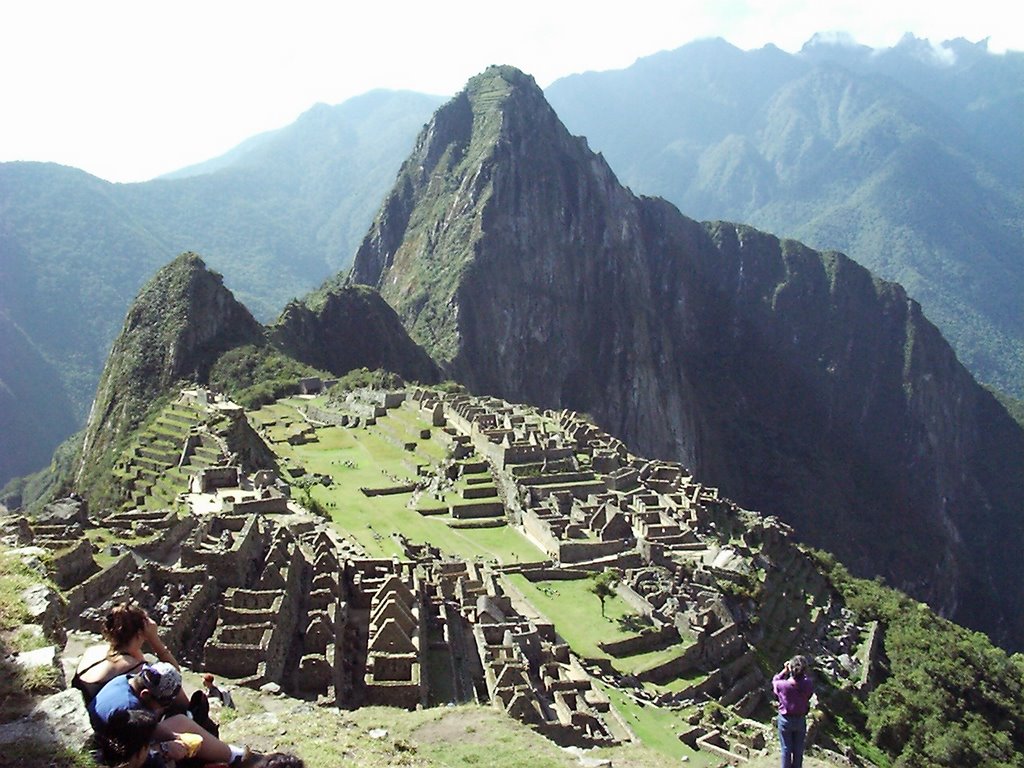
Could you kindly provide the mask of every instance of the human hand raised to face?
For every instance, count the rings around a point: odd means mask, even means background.
[[[159,627],[153,619],[147,616],[143,629],[143,633],[146,639],[151,641],[155,639],[159,639]]]

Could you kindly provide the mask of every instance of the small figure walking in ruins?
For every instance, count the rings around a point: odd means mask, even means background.
[[[781,768],[801,768],[806,734],[806,719],[814,689],[813,681],[810,675],[810,665],[806,657],[798,654],[785,663],[783,669],[773,677],[772,684],[778,707],[778,728],[781,750]]]
[[[203,677],[203,683],[208,699],[212,700],[219,699],[224,706],[235,710],[235,704],[231,692],[226,688],[221,688],[216,685],[214,676],[207,672]]]

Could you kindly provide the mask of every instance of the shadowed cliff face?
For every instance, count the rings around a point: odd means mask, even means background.
[[[967,375],[943,339],[899,286],[879,281],[851,260],[733,224],[693,222],[662,200],[636,197],[619,185],[607,164],[561,126],[532,79],[511,68],[493,68],[476,78],[425,129],[356,257],[349,281],[377,286],[416,340],[472,389],[538,405],[586,410],[640,453],[681,460],[702,478],[745,506],[783,517],[810,543],[830,549],[861,574],[879,574],[956,619],[1014,648],[1024,645],[1020,598],[1024,439],[1001,407]]]
[[[87,424],[78,475],[80,480],[108,457],[110,449],[138,425],[156,399],[166,394],[181,381],[204,382],[212,365],[220,354],[236,346],[265,343],[263,328],[223,284],[221,276],[208,270],[200,257],[186,252],[164,267],[144,286],[128,311],[122,331],[115,341],[101,378]]]
[[[270,340],[277,347],[295,359],[339,376],[356,368],[383,369],[397,373],[407,380],[430,384],[439,381],[439,370],[429,356],[410,339],[394,311],[376,292],[362,287],[332,289],[288,305],[275,325],[269,329]]]

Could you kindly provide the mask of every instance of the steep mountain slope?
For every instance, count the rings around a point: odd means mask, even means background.
[[[733,224],[698,224],[659,199],[637,198],[619,184],[605,161],[566,131],[530,77],[501,66],[474,78],[425,128],[357,255],[348,281],[379,287],[417,341],[469,388],[547,407],[564,406],[587,412],[642,453],[678,459],[744,505],[791,521],[808,541],[831,549],[861,573],[879,573],[958,620],[1016,648],[1024,644],[1018,588],[1022,567],[1015,543],[1024,531],[1024,494],[1018,470],[1024,460],[1024,434],[992,397],[974,382],[942,338],[900,286],[880,281],[849,259]]]
[[[24,475],[39,469],[39,457],[53,453],[53,447],[73,431],[77,423],[72,407],[65,394],[59,387],[52,387],[48,384],[58,379],[57,371],[46,361],[22,331],[9,318],[6,313],[0,312],[0,348],[4,359],[3,372],[0,376],[0,478]]]
[[[771,47],[745,53],[720,40],[703,41],[643,59],[626,70],[572,76],[552,84],[546,94],[570,130],[586,135],[634,190],[663,196],[694,217],[743,221],[820,247],[842,250],[886,279],[900,282],[924,307],[978,378],[1020,395],[1024,390],[1024,305],[1018,299],[1024,289],[1024,199],[1018,182],[1024,161],[1024,143],[1019,127],[1024,121],[1024,53],[990,54],[985,43],[947,42],[939,49],[909,36],[893,49],[877,50],[815,40],[795,56]]]
[[[285,354],[308,365],[339,375],[357,368],[382,369],[396,373],[409,380],[431,383],[439,381],[440,372],[428,355],[410,339],[394,311],[375,291],[359,286],[325,288],[300,301],[290,302],[276,323],[269,328],[270,341]]]
[[[217,358],[226,351],[245,344],[263,344],[264,329],[223,284],[221,276],[208,270],[204,262],[195,253],[184,253],[160,270],[144,287],[129,309],[124,326],[114,345],[100,381],[85,432],[78,474],[80,482],[107,467],[112,449],[138,426],[157,400],[182,381],[204,381]]]
[[[187,251],[168,263],[143,287],[132,304],[106,364],[91,409],[75,471],[75,488],[96,504],[113,503],[108,472],[116,454],[134,432],[186,383],[208,384],[250,403],[264,403],[282,394],[296,394],[299,377],[331,373],[340,376],[356,368],[382,368],[410,379],[433,383],[439,380],[438,366],[408,336],[395,313],[373,289],[325,287],[301,301],[292,301],[273,326],[264,328],[224,285],[221,275],[208,269],[202,257]]]
[[[11,163],[0,165],[0,313],[11,334],[11,344],[0,346],[0,378],[11,387],[12,396],[0,399],[0,421],[11,427],[0,431],[0,455],[6,457],[0,467],[0,486],[13,476],[46,467],[56,446],[84,423],[99,374],[126,307],[150,270],[173,255],[168,247],[116,197],[116,187],[77,170],[54,165]]]
[[[416,93],[375,91],[334,106],[319,104],[304,113],[292,125],[248,143],[224,162],[230,163],[207,173],[201,165],[183,178],[148,182],[127,190],[135,207],[158,224],[175,251],[197,250],[229,279],[239,298],[262,320],[272,319],[289,299],[306,293],[334,271],[346,266],[418,129],[424,124],[441,99]]]
[[[205,167],[189,169],[184,177],[127,185],[111,184],[74,169],[38,163],[0,163],[0,310],[56,375],[37,380],[35,387],[50,394],[41,399],[0,400],[0,422],[15,426],[0,437],[3,456],[19,454],[17,466],[0,466],[0,486],[13,474],[44,466],[57,443],[83,424],[105,359],[127,307],[142,284],[178,252],[200,251],[262,319],[273,318],[290,298],[304,294],[345,263],[355,249],[413,138],[440,100],[413,93],[374,92],[333,107],[319,104],[290,127],[266,134]],[[30,425],[50,421],[48,409],[63,399],[71,403],[72,419],[59,418],[60,429],[33,429]],[[15,378],[17,361],[6,348],[0,350],[0,381]]]

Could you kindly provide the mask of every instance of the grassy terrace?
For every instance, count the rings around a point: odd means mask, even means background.
[[[687,710],[670,710],[648,705],[641,705],[624,691],[606,684],[598,682],[597,684],[605,694],[609,696],[614,706],[646,747],[679,761],[684,755],[688,760],[687,765],[698,766],[717,766],[722,764],[721,758],[707,752],[693,750],[679,740],[677,734],[689,727],[683,718],[691,712]]]
[[[122,469],[115,469],[114,477],[130,495],[124,506],[128,508],[137,506],[150,510],[174,507],[177,494],[186,490],[190,473],[201,467],[208,466],[219,458],[219,451],[210,438],[202,438],[184,469],[177,466],[184,442],[191,428],[208,417],[202,410],[191,405],[180,403],[171,403],[154,416],[122,454],[121,459],[127,465]]]
[[[622,673],[635,674],[654,667],[679,655],[687,644],[676,644],[662,649],[620,658],[615,658],[599,648],[598,643],[625,639],[637,634],[626,626],[629,618],[638,616],[620,597],[614,596],[605,600],[605,617],[601,616],[600,600],[589,590],[590,579],[531,582],[518,573],[506,577],[537,609],[550,618],[558,617],[555,628],[575,652],[586,658],[610,659],[614,667]],[[658,690],[670,690],[668,686]]]
[[[416,479],[414,468],[418,464],[437,465],[445,456],[445,445],[433,433],[430,439],[419,439],[419,431],[430,427],[412,408],[398,408],[378,420],[378,426],[359,429],[324,427],[315,429],[316,442],[293,446],[283,442],[275,442],[272,447],[286,462],[303,467],[307,472],[330,475],[334,482],[330,487],[314,486],[310,494],[327,509],[337,527],[362,545],[370,557],[389,557],[402,554],[393,534],[400,532],[413,541],[430,543],[449,553],[470,559],[496,559],[503,563],[539,561],[545,559],[543,554],[514,528],[454,529],[449,524],[451,518],[446,515],[424,516],[410,508],[412,493],[367,497],[359,489],[399,485]],[[297,399],[287,399],[249,414],[254,425],[275,424],[268,429],[274,436],[291,434],[304,428],[305,423],[296,408],[305,402]],[[463,479],[442,503],[430,497],[421,500],[422,507],[459,502],[458,492],[467,482]],[[416,443],[416,451],[406,451],[392,440],[399,437],[404,441]]]
[[[606,599],[604,617],[597,597],[589,591],[590,580],[530,582],[518,573],[505,576],[538,610],[551,619],[556,616],[556,630],[577,654],[587,658],[611,659],[613,666],[622,673],[636,673],[677,656],[686,647],[681,643],[664,649],[617,659],[598,648],[597,642],[623,639],[636,634],[624,626],[627,620],[637,614],[618,596]],[[695,752],[678,740],[677,733],[688,727],[683,718],[688,712],[663,709],[649,705],[642,705],[624,692],[604,684],[599,684],[629,725],[646,746],[677,760],[686,754],[694,765],[717,765],[710,755]],[[701,677],[675,681],[665,686],[645,685],[650,691],[663,692],[683,688]]]
[[[90,542],[98,547],[99,551],[94,555],[94,559],[101,568],[107,568],[117,560],[119,556],[113,556],[106,553],[105,548],[112,544],[116,544],[129,547],[135,547],[153,541],[161,534],[158,530],[149,535],[140,537],[133,534],[106,528],[87,528],[84,533]]]

